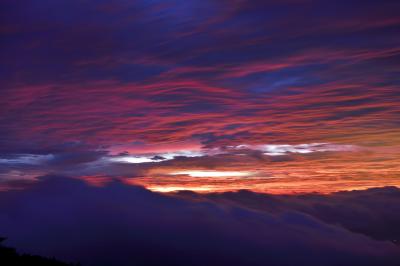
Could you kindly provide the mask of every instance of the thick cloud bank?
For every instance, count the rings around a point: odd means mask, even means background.
[[[368,200],[368,193],[375,194],[371,201],[371,219],[356,215],[362,212],[354,200],[347,201],[345,196],[338,195],[343,201],[333,201],[332,210],[336,210],[339,205],[343,207],[343,212],[337,214],[341,222],[349,224],[349,230],[339,225],[329,217],[327,207],[306,208],[306,201],[317,202],[315,206],[323,206],[324,196],[293,197],[293,202],[278,198],[247,193],[225,194],[210,197],[220,197],[216,203],[202,197],[200,201],[196,201],[159,195],[140,188],[113,183],[105,187],[92,187],[81,181],[58,177],[44,179],[30,189],[0,193],[0,234],[9,237],[8,244],[17,247],[22,251],[41,255],[54,256],[59,259],[72,262],[79,261],[85,266],[120,265],[335,265],[399,265],[400,257],[400,248],[391,242],[375,240],[368,236],[350,231],[356,222],[370,224],[375,221],[373,215],[382,222],[377,224],[384,232],[386,217],[378,215],[396,215],[392,205],[400,200],[398,190],[373,190],[361,193],[359,198]],[[387,201],[387,211],[375,213],[373,203],[379,191],[392,199]],[[277,211],[265,211],[284,204],[296,206],[281,208]],[[256,197],[257,201],[250,202],[251,197]],[[240,197],[242,201],[228,199]],[[254,202],[259,202],[256,209]],[[197,197],[188,195],[192,199]]]
[[[400,220],[400,189],[393,187],[383,187],[357,191],[348,191],[335,193],[328,195],[313,194],[297,195],[271,195],[255,193],[248,191],[209,194],[204,196],[188,192],[183,192],[176,194],[188,199],[194,199],[197,201],[210,201],[224,206],[239,207],[251,210],[258,211],[273,215],[277,215],[288,212],[300,212],[316,218],[326,223],[342,227],[353,232],[363,234],[377,240],[382,240],[391,241],[396,244],[400,244],[400,231],[398,227]]]

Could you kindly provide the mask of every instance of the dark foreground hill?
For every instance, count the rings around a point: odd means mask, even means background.
[[[35,255],[23,254],[16,253],[16,249],[2,245],[2,242],[6,239],[0,237],[0,265],[9,266],[78,266],[75,264],[68,264],[57,260],[53,258],[47,258]]]

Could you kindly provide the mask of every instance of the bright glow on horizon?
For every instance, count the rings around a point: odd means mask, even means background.
[[[179,171],[170,173],[170,175],[187,175],[193,177],[241,177],[248,176],[252,174],[252,172],[234,171],[221,171],[201,170],[187,170],[185,171]]]
[[[147,187],[147,189],[152,190],[150,191],[165,193],[181,191],[185,191],[204,192],[212,192],[213,190],[212,188],[206,187],[194,187],[176,186],[150,186],[152,187]]]

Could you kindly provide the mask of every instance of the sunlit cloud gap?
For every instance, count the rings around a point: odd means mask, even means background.
[[[170,173],[170,175],[187,175],[193,177],[240,177],[249,176],[253,174],[252,172],[236,171],[224,171],[198,170],[187,170],[185,171],[179,171]]]
[[[205,155],[206,154],[198,151],[175,151],[177,152],[165,153],[156,154],[142,155],[130,155],[118,156],[110,158],[110,160],[115,162],[136,163],[144,163],[159,162],[164,161],[171,160],[177,157],[200,157]]]
[[[211,156],[224,154],[235,153],[238,151],[244,151],[248,150],[261,152],[267,156],[283,156],[292,153],[305,154],[317,152],[335,152],[354,151],[358,149],[358,147],[354,145],[348,145],[325,143],[312,143],[308,144],[298,144],[294,145],[286,144],[273,144],[251,145],[244,144],[233,146],[229,146],[217,148],[198,150],[181,150],[165,153],[132,154],[117,156],[113,156],[110,160],[115,162],[132,163],[151,163],[172,160],[177,157],[194,157]]]
[[[194,187],[176,186],[151,186],[146,188],[152,191],[164,193],[181,191],[185,191],[204,192],[209,192],[213,191],[213,188],[205,187],[197,186],[199,187]]]
[[[291,153],[296,153],[305,154],[317,152],[323,152],[346,151],[353,151],[358,148],[354,145],[346,145],[326,143],[312,143],[308,144],[298,144],[294,145],[286,144],[276,144],[254,145],[245,145],[231,146],[232,148],[237,149],[244,149],[257,150],[263,152],[264,155],[273,156],[278,156],[285,155]]]

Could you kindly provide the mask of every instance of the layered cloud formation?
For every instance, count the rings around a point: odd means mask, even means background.
[[[396,266],[400,260],[399,246],[400,128],[400,1],[216,0],[139,0],[135,1],[65,0],[53,1],[1,0],[0,8],[0,234],[9,237],[9,243],[22,251],[95,266],[156,265],[327,265],[353,265]]]
[[[400,117],[399,68],[400,41],[398,33],[400,25],[398,16],[399,4],[395,1],[321,1],[314,3],[307,1],[113,1],[75,1],[39,2],[6,0],[1,3],[1,57],[0,78],[2,93],[0,100],[0,180],[7,183],[3,188],[33,179],[37,176],[54,173],[90,179],[123,178],[131,182],[170,191],[171,187],[227,189],[245,188],[274,192],[280,187],[284,191],[329,191],[399,184]],[[250,178],[218,179],[190,179],[190,175],[181,175],[168,186],[164,181],[173,178],[170,173],[185,171],[226,171],[258,173]]]
[[[280,197],[243,192],[203,196],[185,193],[179,196],[185,199],[162,196],[140,188],[114,183],[104,187],[94,187],[73,179],[52,176],[48,176],[29,190],[0,192],[0,233],[9,237],[8,245],[18,246],[20,251],[49,256],[72,262],[80,261],[84,265],[109,265],[122,266],[135,264],[146,265],[261,265],[269,264],[276,265],[398,265],[400,250],[395,244],[399,236],[397,228],[399,220],[399,189],[389,188],[335,194],[330,196]],[[386,207],[389,202],[391,207]]]

